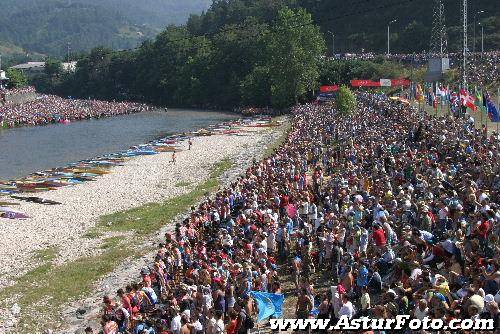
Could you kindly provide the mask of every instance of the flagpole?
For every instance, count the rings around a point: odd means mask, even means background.
[[[486,137],[488,137],[488,124],[489,114],[488,110],[486,110],[487,114],[486,115]],[[480,108],[480,109],[483,114],[483,109],[485,108],[481,107]],[[481,93],[482,95],[482,92]]]
[[[497,87],[497,110],[500,110],[500,87]],[[497,139],[498,137],[498,124],[500,123],[500,119],[497,119]]]
[[[434,95],[433,102],[432,100],[433,106],[433,108],[435,104],[436,119],[437,117],[438,119],[438,112],[437,97],[436,93],[437,89],[437,82],[436,82],[432,84],[436,86],[434,88],[433,86]]]
[[[483,113],[482,108],[478,107],[480,108],[478,108],[480,112],[481,128],[484,124],[483,123]],[[475,86],[475,100],[477,100],[478,94],[477,86]],[[487,121],[486,119],[486,123],[487,125]]]

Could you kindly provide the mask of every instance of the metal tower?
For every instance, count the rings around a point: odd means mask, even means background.
[[[462,9],[463,19],[462,17],[463,23],[463,48],[462,55],[463,59],[462,68],[462,88],[466,89],[467,81],[467,73],[466,69],[467,63],[467,54],[468,50],[467,41],[468,24],[467,20],[468,16],[468,7],[467,0],[463,0]]]
[[[447,52],[447,37],[445,21],[444,0],[434,0],[435,4],[433,16],[433,23],[428,64],[428,70],[424,79],[428,82],[434,82],[442,80],[445,72],[449,70],[449,60]]]
[[[437,57],[446,57],[447,51],[447,38],[445,20],[444,9],[444,5],[443,0],[435,0],[435,4],[433,16],[433,23],[431,39],[430,46],[430,52],[432,56]]]

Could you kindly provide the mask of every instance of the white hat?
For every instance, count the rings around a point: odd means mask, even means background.
[[[495,299],[493,295],[491,294],[487,294],[486,296],[485,294],[484,301],[485,303],[489,303],[495,301]]]

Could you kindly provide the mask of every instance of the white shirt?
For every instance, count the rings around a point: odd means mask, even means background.
[[[171,331],[175,334],[180,334],[182,325],[181,322],[181,317],[178,313],[172,320],[171,325]]]
[[[353,317],[355,312],[352,303],[349,301],[342,305],[342,306],[339,311],[339,317],[343,316],[344,315],[348,317],[350,319]]]
[[[417,306],[414,311],[414,315],[416,319],[422,320],[426,317],[428,312],[428,308],[423,309],[425,310],[420,310],[419,306]]]

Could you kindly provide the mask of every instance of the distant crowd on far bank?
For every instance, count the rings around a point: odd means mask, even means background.
[[[151,106],[145,104],[132,102],[114,102],[102,101],[91,99],[86,100],[76,99],[67,99],[52,95],[43,95],[37,94],[34,100],[30,100],[23,103],[12,103],[7,100],[8,95],[36,94],[34,87],[25,87],[18,89],[0,91],[4,103],[0,108],[0,128],[5,127],[10,128],[22,126],[36,126],[57,123],[67,123],[79,120],[107,117],[119,115],[149,111],[153,109]]]

